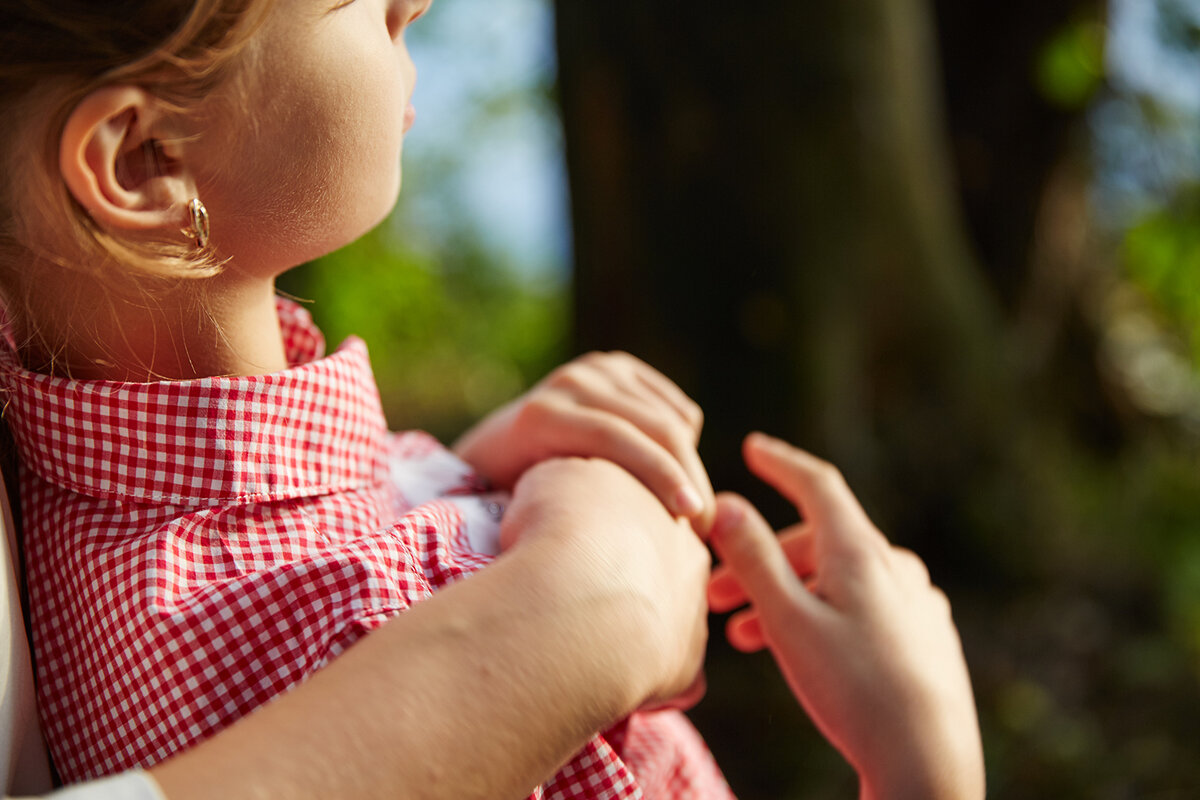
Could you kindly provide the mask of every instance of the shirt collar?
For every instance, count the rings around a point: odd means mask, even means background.
[[[46,481],[97,498],[191,505],[292,498],[354,488],[376,483],[386,472],[386,426],[364,343],[351,337],[334,354],[322,358],[323,338],[306,311],[282,299],[278,305],[290,368],[266,375],[141,383],[72,380],[23,370],[9,352],[2,369],[8,395],[3,415],[11,427],[23,464]]]

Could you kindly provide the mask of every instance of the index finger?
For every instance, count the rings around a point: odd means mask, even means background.
[[[816,570],[815,540],[810,526],[801,523],[779,531],[775,538],[796,577],[803,582],[811,579]],[[719,613],[731,610],[749,602],[751,598],[742,585],[739,575],[729,565],[719,564],[712,569],[709,585],[710,609]],[[731,501],[723,494],[718,500],[718,510]],[[729,514],[718,519],[714,526],[718,523],[726,527],[729,523]],[[716,538],[721,538],[722,533],[718,533]]]
[[[831,464],[776,438],[760,433],[751,433],[745,440],[743,450],[745,460],[750,470],[774,488],[795,505],[805,519],[820,527],[846,531],[863,528],[873,532],[873,526],[839,471]]]
[[[710,609],[719,612],[731,610],[748,599],[766,620],[776,620],[789,609],[805,609],[814,603],[774,532],[753,506],[740,496],[724,493],[717,498],[717,517],[713,527],[710,541],[723,563],[717,578],[709,582]]]

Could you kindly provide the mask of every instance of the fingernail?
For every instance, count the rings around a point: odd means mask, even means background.
[[[687,517],[690,517],[700,513],[704,509],[703,501],[698,492],[692,486],[683,486],[677,492],[675,498],[675,508],[677,513]]]

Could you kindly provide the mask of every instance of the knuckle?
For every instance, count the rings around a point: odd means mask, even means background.
[[[579,359],[559,367],[549,374],[545,382],[546,386],[553,389],[569,391],[576,391],[582,389],[587,384],[591,368]]]
[[[725,549],[728,560],[734,561],[757,573],[762,571],[772,555],[771,548],[773,541],[761,536],[739,536],[725,543]]]
[[[924,606],[927,612],[931,617],[944,619],[953,623],[953,613],[951,601],[944,591],[935,585],[930,584],[925,587],[924,595],[920,597],[920,601]]]
[[[585,353],[573,360],[570,364],[593,364],[604,361],[608,355],[602,351],[594,350]]]
[[[646,433],[672,453],[678,457],[695,447],[693,432],[690,428],[678,422],[677,418],[669,417],[659,417],[648,423]]]
[[[632,434],[633,426],[622,418],[607,415],[602,417],[598,417],[586,427],[584,438],[597,455],[607,457],[629,451],[631,447],[636,448],[635,438]]]
[[[641,359],[628,352],[621,350],[617,350],[606,353],[611,368],[622,375],[626,379],[631,379],[635,376],[646,371],[656,372],[651,366]]]
[[[923,560],[914,552],[906,548],[900,547],[892,547],[892,554],[895,559],[918,580],[924,582],[929,582],[930,577],[927,566]]]
[[[943,590],[936,586],[931,586],[931,592],[932,600],[937,608],[948,616],[951,615],[952,609],[951,602],[949,598]]]
[[[527,431],[538,431],[551,419],[556,412],[557,404],[556,394],[552,391],[538,393],[529,397],[521,406],[517,412],[515,420],[518,427]]]
[[[628,365],[644,363],[635,356],[624,350],[613,350],[602,354],[615,363],[630,364]]]
[[[597,419],[583,429],[583,438],[590,446],[600,452],[606,452],[621,441],[623,437],[619,426],[611,419]]]
[[[881,560],[868,550],[853,548],[840,553],[839,565],[842,570],[849,575],[860,576],[871,570],[873,563],[877,563]]]
[[[611,352],[605,351],[591,351],[578,358],[573,363],[590,370],[608,374],[612,373],[618,361]]]
[[[810,470],[814,484],[826,490],[845,487],[846,483],[843,475],[839,468],[830,462],[815,458]]]

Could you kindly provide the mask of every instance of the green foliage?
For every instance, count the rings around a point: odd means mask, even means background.
[[[1034,76],[1039,91],[1051,103],[1068,110],[1078,110],[1087,105],[1102,84],[1104,73],[1104,52],[1105,32],[1102,26],[1090,19],[1070,23],[1049,40],[1043,47],[1036,61]]]
[[[1193,362],[1200,369],[1200,187],[1192,186],[1184,191],[1179,201],[1170,207],[1149,213],[1127,232],[1123,243],[1122,260],[1128,278],[1146,294],[1161,312],[1167,325],[1190,339]]]
[[[466,235],[440,260],[405,247],[387,224],[349,246],[285,276],[279,288],[306,301],[332,347],[349,335],[359,336],[368,342],[376,375],[392,428],[418,427],[449,439],[477,418],[514,396],[563,358],[566,333],[565,295],[558,283],[538,284],[516,277]]]

